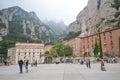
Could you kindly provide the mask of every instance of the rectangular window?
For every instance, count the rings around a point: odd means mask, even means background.
[[[109,33],[112,34],[111,30]]]
[[[105,36],[105,33],[102,34]]]
[[[19,49],[15,50],[18,51],[19,51]]]
[[[92,44],[92,49],[94,47]]]
[[[114,48],[112,44],[111,49],[113,49]]]
[[[104,40],[106,40],[106,37],[104,35]]]
[[[110,35],[110,38],[112,38],[112,35]]]
[[[113,41],[111,41],[111,45],[113,45]]]
[[[89,44],[88,47],[89,49]]]

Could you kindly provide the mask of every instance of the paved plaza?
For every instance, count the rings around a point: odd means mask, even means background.
[[[19,69],[18,65],[4,66],[0,66],[0,80],[120,80],[120,63],[114,64],[105,64],[106,66],[107,71],[101,71],[100,68],[100,63],[95,63],[97,64],[91,64],[91,69],[86,68],[86,65],[74,64],[40,64],[36,67],[31,67],[29,64],[29,72],[27,73],[26,74],[25,69],[23,66],[24,71],[23,74],[19,74]]]

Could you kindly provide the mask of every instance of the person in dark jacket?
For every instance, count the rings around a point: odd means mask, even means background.
[[[88,58],[88,67],[91,68],[90,58],[89,60]]]
[[[25,65],[26,72],[28,72],[28,62],[29,64],[28,60],[26,60]]]
[[[91,68],[91,66],[90,59],[88,59],[87,61],[86,59],[86,64],[87,68]]]
[[[101,62],[101,69],[102,71],[106,71],[105,65],[103,59]]]
[[[23,73],[22,67],[23,65],[23,60],[21,58],[18,62],[20,70],[20,73]]]

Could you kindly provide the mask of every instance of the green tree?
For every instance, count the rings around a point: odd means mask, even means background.
[[[50,54],[54,57],[56,57],[61,56],[59,57],[67,56],[71,56],[73,54],[73,50],[72,49],[69,45],[65,45],[62,43],[57,43],[54,45],[53,46],[50,51]]]
[[[97,42],[97,40],[95,40],[95,44],[94,51],[94,56],[97,57],[98,56],[99,48]]]
[[[64,49],[63,49],[65,56],[71,56],[73,54],[73,50],[72,47],[71,47],[68,45],[64,45]]]
[[[0,54],[4,54],[6,57],[7,55],[8,48],[14,47],[15,46],[15,42],[14,41],[6,40],[4,41],[0,41]]]
[[[64,44],[60,43],[56,43],[53,47],[55,49],[57,56],[63,56],[63,50]]]
[[[50,53],[53,57],[57,57],[57,53],[55,49],[53,48],[50,49]]]

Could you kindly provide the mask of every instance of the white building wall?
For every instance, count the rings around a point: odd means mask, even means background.
[[[15,47],[15,56],[14,54],[15,58],[15,60],[14,60],[16,65],[17,63],[18,65],[18,60],[22,59],[23,61],[28,60],[29,60],[29,63],[31,63],[35,61],[36,59],[38,63],[43,63],[44,61],[44,44],[30,43],[17,43]]]

